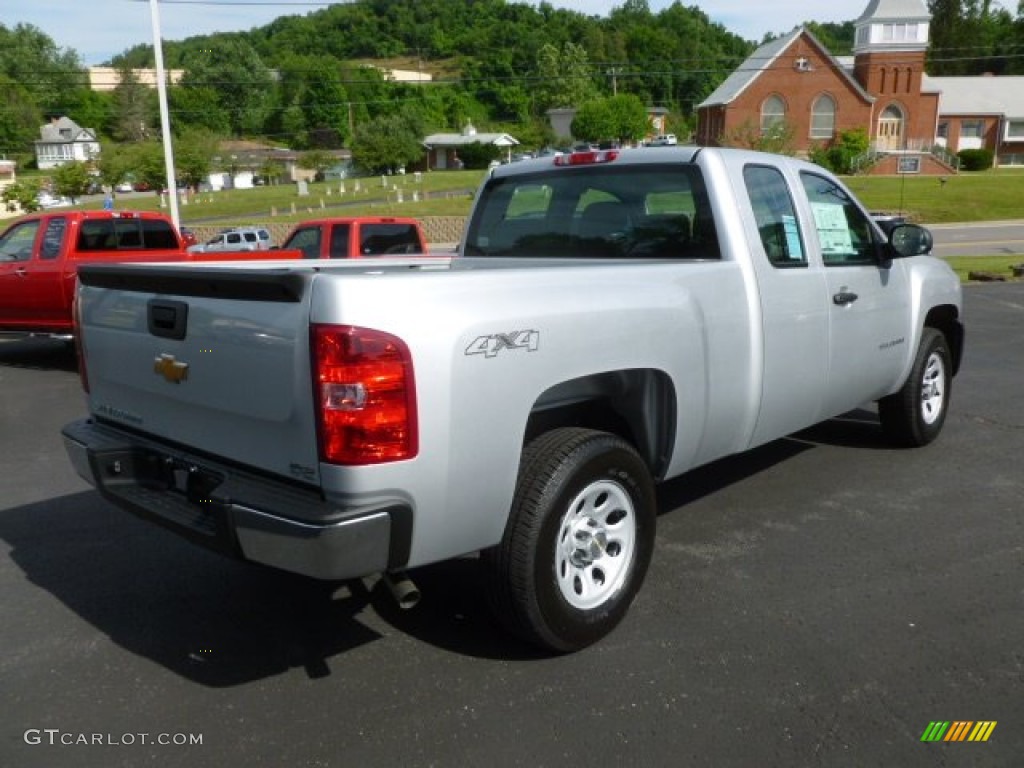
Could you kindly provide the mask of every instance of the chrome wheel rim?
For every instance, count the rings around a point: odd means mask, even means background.
[[[945,364],[943,356],[934,351],[927,359],[922,380],[921,403],[921,416],[925,424],[932,425],[939,420],[943,412],[946,393]]]
[[[556,578],[561,595],[574,609],[587,610],[598,607],[616,594],[626,580],[633,562],[636,545],[636,512],[631,498],[624,488],[616,482],[603,480],[587,485],[573,500],[561,521],[555,555]]]

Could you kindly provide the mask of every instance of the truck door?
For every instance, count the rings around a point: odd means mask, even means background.
[[[824,267],[829,315],[829,369],[826,393],[826,416],[837,415],[889,393],[897,382],[908,354],[910,306],[906,275],[901,261],[882,265],[880,258],[881,237],[868,216],[844,189],[829,178],[805,171],[800,175],[810,209]]]
[[[13,226],[0,241],[0,306],[5,307],[11,324],[66,324],[67,310],[64,300],[63,274],[65,266],[62,256],[67,227],[67,217],[57,216],[27,221]]]
[[[825,281],[821,270],[808,257],[806,226],[801,225],[789,183],[780,169],[770,165],[748,164],[743,167],[742,183],[750,202],[750,206],[740,206],[758,284],[763,340],[762,380],[758,416],[751,445],[756,445],[806,427],[820,420],[826,383],[828,352],[828,308],[825,298]]]

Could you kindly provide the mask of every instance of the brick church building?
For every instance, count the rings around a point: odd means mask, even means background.
[[[930,77],[924,72],[930,17],[923,0],[872,0],[856,23],[853,57],[833,57],[813,34],[803,27],[760,47],[697,107],[696,144],[720,145],[731,135],[764,133],[782,121],[790,128],[795,151],[802,154],[816,146],[827,146],[847,129],[866,128],[871,141],[871,173],[945,174],[955,170],[955,153],[963,148],[992,148],[998,165],[1024,165],[1024,77]]]

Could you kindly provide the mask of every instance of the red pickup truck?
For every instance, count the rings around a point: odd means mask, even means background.
[[[72,307],[78,265],[103,261],[130,262],[149,261],[203,261],[273,259],[360,258],[388,255],[427,253],[427,243],[418,221],[412,218],[359,216],[313,220],[297,224],[281,248],[264,251],[190,252],[167,215],[152,212],[70,211],[33,214],[20,219],[0,235],[0,334],[45,335],[70,339],[73,330]]]
[[[303,258],[364,258],[370,256],[415,254],[426,254],[429,248],[418,221],[414,218],[358,216],[354,217],[330,218],[302,222],[295,227],[282,245],[281,250],[300,250]],[[286,258],[280,251],[274,249],[262,255],[272,258]]]
[[[76,285],[77,269],[80,264],[107,261],[174,261],[188,259],[184,244],[167,215],[150,212],[107,211],[50,211],[24,216],[0,234],[0,333],[47,335],[69,338],[72,330],[72,301]]]

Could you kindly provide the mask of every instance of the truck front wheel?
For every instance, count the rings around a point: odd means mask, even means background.
[[[565,427],[542,435],[528,445],[522,457],[516,491],[502,543],[482,554],[489,578],[489,598],[498,619],[516,634],[551,651],[566,652],[586,647],[605,636],[622,620],[643,581],[653,550],[656,514],[655,492],[648,468],[632,446],[613,434]]]
[[[951,361],[949,349],[944,336],[934,328],[925,328],[922,337],[917,355],[907,380],[899,391],[879,401],[879,415],[884,432],[897,444],[912,447],[923,446],[935,439],[942,429],[948,408],[951,391]]]

